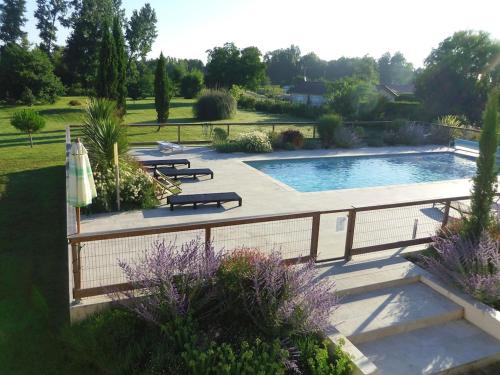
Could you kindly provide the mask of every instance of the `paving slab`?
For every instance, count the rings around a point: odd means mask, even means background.
[[[331,321],[335,328],[355,344],[384,337],[390,335],[462,318],[463,314],[463,308],[419,282],[406,285],[401,285],[343,297],[340,306],[333,315]]]
[[[366,357],[371,360],[384,375],[414,375],[448,373],[451,368],[455,374],[459,370],[464,371],[471,367],[494,362],[500,360],[500,342],[491,336],[466,321],[462,319],[416,330],[357,345]]]

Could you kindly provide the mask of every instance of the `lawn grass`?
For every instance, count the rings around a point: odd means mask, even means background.
[[[85,97],[62,97],[55,104],[34,106],[46,120],[47,124],[43,131],[34,135],[34,147],[30,149],[27,136],[20,133],[10,125],[10,116],[22,106],[0,105],[0,374],[66,374],[66,348],[59,335],[59,330],[68,324],[67,253],[65,237],[64,145],[66,124],[81,124],[82,106],[72,107],[67,103],[73,99],[85,102]],[[130,128],[129,142],[153,141],[158,139],[177,140],[177,127],[164,127],[157,133],[155,127]],[[130,123],[153,123],[155,119],[153,100],[149,99],[129,103],[125,122]],[[181,99],[173,99],[169,119],[176,122],[193,122],[191,109],[192,101]],[[239,111],[233,122],[300,121],[304,120],[283,116]],[[201,126],[182,128],[182,139],[207,139]],[[253,127],[231,127],[231,135]],[[87,373],[82,369],[81,374]]]

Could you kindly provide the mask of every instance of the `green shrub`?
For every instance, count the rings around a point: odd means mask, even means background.
[[[197,101],[193,107],[193,112],[197,119],[204,121],[212,121],[232,118],[236,112],[236,100],[225,90],[215,90],[211,89],[202,91]]]
[[[317,131],[320,139],[324,147],[328,147],[333,145],[334,141],[335,133],[336,129],[340,127],[342,123],[342,119],[340,115],[334,113],[321,116],[319,120],[319,124],[317,126]]]
[[[212,341],[206,350],[200,350],[187,344],[182,356],[189,374],[265,374],[285,375],[285,365],[285,361],[288,356],[288,351],[281,347],[279,340],[276,340],[269,344],[257,339],[253,345],[243,340],[238,350],[234,350],[231,345],[224,343],[218,345]]]
[[[312,150],[321,148],[321,141],[316,139],[305,139],[303,147],[303,149]]]
[[[230,89],[229,92],[236,102],[238,102],[242,96],[243,96],[245,91],[243,87],[239,86],[240,85],[233,84]]]
[[[372,147],[383,147],[386,145],[383,140],[382,137],[368,137],[366,140],[366,142],[367,146]]]
[[[362,126],[358,126],[354,128],[354,132],[356,136],[360,139],[364,139],[366,137],[366,133],[364,128]]]
[[[238,142],[234,140],[225,140],[223,141],[218,141],[213,143],[213,146],[217,152],[224,153],[242,152],[244,151],[242,145]]]
[[[228,138],[228,134],[224,129],[217,127],[213,129],[212,133],[212,137],[215,143],[216,142],[224,141]]]
[[[30,106],[34,105],[36,101],[36,97],[33,94],[32,90],[29,88],[25,88],[22,93],[21,95],[20,102],[22,104]]]
[[[354,369],[354,365],[348,355],[342,351],[343,341],[340,341],[338,345],[333,345],[333,350],[329,350],[332,346],[325,340],[323,341],[315,335],[310,334],[308,335],[294,337],[293,342],[301,354],[300,360],[301,368],[305,369],[305,373],[313,375],[347,375],[352,373]]]
[[[345,126],[340,126],[335,129],[334,136],[334,142],[337,147],[346,148],[350,148],[358,146],[361,143],[359,138],[357,136],[354,131],[349,128]]]
[[[254,97],[246,95],[242,95],[239,99],[237,105],[238,103],[238,108],[246,109],[251,110],[255,110],[256,100]]]
[[[414,120],[418,120],[422,119],[423,113],[422,105],[418,102],[405,102],[401,101],[397,102],[389,102],[391,101],[385,103],[384,112],[384,118],[388,120],[400,118],[406,118]]]
[[[85,110],[82,131],[85,145],[87,149],[94,168],[106,168],[113,163],[114,155],[114,144],[118,143],[118,151],[120,155],[126,154],[128,147],[126,129],[117,114],[116,104],[112,101],[101,98],[92,98]]]
[[[11,125],[20,131],[29,135],[30,145],[32,148],[33,146],[32,134],[39,131],[45,127],[45,122],[44,118],[34,111],[30,109],[24,109],[14,112],[14,113],[11,119]]]
[[[449,128],[442,126],[432,125],[431,124],[429,133],[427,136],[427,143],[434,144],[448,145],[450,142],[453,136],[453,130]]]
[[[281,148],[283,144],[281,134],[274,131],[271,131],[267,133],[267,135],[273,149],[277,149]]]
[[[191,99],[197,96],[201,91],[203,87],[203,73],[198,70],[194,70],[186,74],[182,79],[180,85],[180,93],[183,97],[187,99]]]
[[[143,209],[154,208],[158,203],[155,193],[154,184],[151,177],[137,164],[130,160],[123,158],[120,162],[119,166],[120,170],[120,194],[121,210]],[[93,199],[92,205],[86,211],[93,213],[114,211],[117,209],[116,202],[116,179],[115,168],[111,166],[107,168],[97,168],[94,172],[94,177],[97,193],[97,197]]]
[[[117,309],[112,309],[94,315],[65,329],[62,336],[65,346],[70,349],[66,353],[70,356],[66,359],[69,373],[78,373],[85,369],[90,373],[117,375],[127,373],[139,373],[141,368],[146,361],[151,343],[155,338],[153,332],[147,328],[146,324],[132,313]]]
[[[265,133],[258,131],[251,131],[253,132],[243,133],[238,135],[235,140],[241,147],[242,151],[255,153],[272,152],[273,150],[272,146],[268,137]]]
[[[71,106],[80,106],[83,104],[78,100],[72,99],[74,100],[71,100],[67,103]]]
[[[390,145],[420,145],[425,143],[425,132],[423,126],[416,124],[408,122],[402,122],[405,120],[397,120],[399,121],[394,121],[390,128],[384,132],[383,138],[384,142]]]
[[[280,134],[283,144],[289,144],[293,145],[293,148],[299,149],[303,147],[304,141],[304,136],[299,130],[289,129],[284,131]]]

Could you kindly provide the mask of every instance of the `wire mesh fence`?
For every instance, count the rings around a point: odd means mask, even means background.
[[[236,226],[231,226],[219,227],[211,229],[211,239],[213,246],[217,249],[223,249],[227,251],[242,249],[257,249],[265,253],[269,253],[273,251],[279,251],[284,259],[290,259],[308,256],[310,252],[311,244],[311,237],[312,217],[299,218],[277,221],[245,224]]]
[[[443,204],[435,203],[402,207],[378,209],[367,211],[358,212],[356,216],[356,221],[353,244],[354,249],[403,241],[425,238],[433,235],[442,224],[444,213],[444,208]]]
[[[192,224],[174,225],[152,228],[139,228],[134,230],[69,236],[72,252],[71,256],[72,260],[74,292],[76,298],[106,293],[116,286],[126,283],[123,271],[119,265],[120,261],[133,265],[143,259],[146,251],[150,250],[155,242],[160,241],[178,246],[196,239],[210,244],[218,251],[230,252],[240,249],[255,249],[263,252],[280,251],[284,260],[303,261],[310,259],[322,261],[344,258],[348,259],[352,255],[431,242],[431,237],[446,223],[451,224],[470,213],[470,197],[451,198],[366,207],[362,207],[331,211],[301,213],[275,216],[246,218]],[[498,216],[500,205],[496,200],[492,211]]]

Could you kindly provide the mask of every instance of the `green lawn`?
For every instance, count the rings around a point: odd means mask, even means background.
[[[34,147],[30,149],[26,136],[17,132],[10,124],[10,118],[13,112],[21,107],[0,105],[0,374],[68,374],[65,359],[66,351],[64,343],[60,340],[59,330],[68,323],[67,310],[67,258],[65,240],[64,144],[66,124],[81,124],[81,107],[68,106],[69,99],[77,99],[85,103],[85,98],[71,98],[65,97],[53,105],[43,105],[33,107],[46,118],[47,126],[42,132],[34,136]],[[155,118],[153,101],[149,99],[129,103],[125,122],[130,123],[153,123]],[[157,133],[155,127],[130,128],[130,142],[151,141],[161,139],[176,140],[177,128],[164,127]],[[169,120],[177,122],[192,122],[191,100],[173,99]],[[237,117],[231,120],[235,122],[301,121],[295,118],[239,111]],[[182,128],[182,139],[203,139],[202,126]],[[245,127],[231,128],[231,134],[249,129]]]

